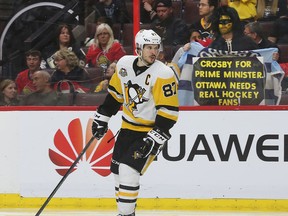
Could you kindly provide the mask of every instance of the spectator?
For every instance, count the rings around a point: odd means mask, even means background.
[[[31,76],[32,76],[34,72],[38,71],[40,68],[42,57],[41,52],[37,50],[30,50],[25,53],[26,63],[26,64],[28,68],[23,71],[19,72],[19,73],[16,78],[15,81],[17,85],[18,90],[18,94],[28,94],[32,93],[35,89],[33,85]]]
[[[74,52],[67,49],[63,49],[58,51],[54,54],[54,56],[56,67],[56,71],[54,71],[51,78],[51,82],[54,87],[54,90],[57,90],[63,92],[67,92],[67,88],[69,93],[75,92],[84,93],[90,90],[88,79],[89,81],[88,74],[83,68],[79,66],[79,60]]]
[[[268,40],[264,34],[261,26],[259,22],[255,21],[257,22],[251,22],[245,25],[244,34],[250,37],[257,43],[259,48],[261,49],[266,48],[278,48],[278,50],[280,50],[278,46],[274,43]],[[279,53],[274,53],[274,60],[278,61],[279,57]]]
[[[190,29],[194,29],[198,30],[201,34],[203,38],[213,38],[213,33],[211,29],[211,23],[209,19],[209,18],[213,12],[218,6],[218,0],[200,0],[199,4],[198,5],[199,10],[199,14],[202,18],[195,22],[191,24]]]
[[[183,54],[191,48],[191,42],[199,42],[202,46],[207,47],[212,41],[212,39],[211,38],[203,39],[202,35],[199,30],[194,29],[190,29],[190,42],[185,44],[185,45],[179,48],[175,54],[171,62],[177,64],[178,64],[178,60],[180,59]]]
[[[260,21],[271,21],[276,19],[287,14],[287,1],[285,0],[275,0],[271,1],[263,0],[257,0],[257,20]]]
[[[270,48],[274,47],[279,49],[279,47],[274,43],[273,43],[267,39],[268,38],[264,35],[263,30],[259,22],[251,22],[245,25],[244,34],[250,37],[257,43],[259,48],[262,49],[266,48]],[[278,54],[278,58],[273,60],[278,60],[279,56]]]
[[[275,20],[272,31],[269,37],[267,38],[271,41],[278,44],[284,43],[288,43],[288,12],[286,15],[279,18]]]
[[[108,92],[108,88],[109,82],[111,78],[115,71],[116,67],[116,63],[114,62],[112,62],[108,67],[105,73],[104,74],[104,80],[99,83],[96,87],[94,91],[94,93],[103,92],[103,91]]]
[[[125,1],[119,0],[99,0],[95,5],[95,20],[102,16],[105,16],[111,19],[113,23],[129,23],[131,22],[131,18],[129,17],[129,13],[128,13]]]
[[[233,7],[223,6],[216,9],[213,13],[211,17],[212,23],[212,29],[216,36],[215,40],[208,47],[220,50],[224,50],[229,52],[234,51],[249,50],[258,49],[257,45],[251,38],[243,34],[242,28],[240,24],[240,20],[237,12]]]
[[[143,23],[151,23],[156,19],[157,15],[157,14],[155,10],[155,0],[142,0],[140,7],[140,22]]]
[[[184,21],[178,18],[174,17],[173,11],[172,2],[171,0],[156,0],[156,6],[157,18],[155,21],[151,26],[154,31],[162,38],[163,45],[174,45],[174,46],[183,44],[187,43],[189,38],[189,34],[188,27]]]
[[[43,57],[46,62],[46,67],[49,68],[55,68],[55,66],[53,56],[58,50],[67,49],[74,52],[81,61],[81,63],[84,67],[85,63],[85,56],[84,52],[80,49],[81,47],[79,43],[77,43],[74,37],[71,26],[66,24],[62,24],[60,25],[59,25],[56,31],[56,37],[54,41],[49,45],[45,47],[42,51]]]
[[[112,20],[107,17],[99,17],[96,22],[95,32],[91,32],[91,35],[90,35],[86,38],[84,43],[86,47],[87,45],[88,47],[93,43],[95,34],[97,28],[100,24],[104,23],[108,24],[111,28],[112,30],[113,25]]]
[[[203,39],[202,36],[199,31],[195,29],[191,29],[190,40],[190,42],[179,48],[175,54],[171,62],[168,64],[178,76],[176,76],[178,79],[179,80],[180,78],[184,62],[180,62],[185,60],[186,62],[187,56],[189,51],[192,51],[192,46],[193,42],[198,42],[197,49],[194,45],[193,48],[195,51],[199,49],[200,50],[209,45],[212,41],[212,39],[211,38]]]
[[[278,46],[274,43],[268,40],[265,35],[264,36],[263,30],[260,23],[256,21],[255,22],[251,22],[245,25],[244,34],[250,37],[258,44],[259,48],[269,48],[273,47],[278,48]]]
[[[222,6],[228,6],[234,8],[237,12],[239,16],[241,22],[238,24],[241,24],[242,29],[240,30],[242,31],[244,30],[244,26],[249,22],[252,22],[256,20],[257,16],[257,9],[256,11],[257,0],[220,0]]]
[[[86,57],[86,62],[89,66],[93,66],[102,67],[106,70],[108,65],[113,62],[117,62],[120,58],[126,54],[125,50],[122,46],[118,41],[114,39],[114,35],[112,30],[110,26],[106,23],[102,23],[97,27],[94,39],[94,43],[89,47]]]
[[[33,106],[62,106],[69,105],[67,96],[63,95],[64,94],[59,94],[52,89],[51,86],[50,80],[51,76],[50,75],[47,71],[41,70],[40,71],[36,71],[32,76],[33,83],[35,86],[36,90],[32,93],[27,95],[20,101],[20,105]]]
[[[16,84],[13,80],[7,79],[5,79],[1,81],[0,86],[0,106],[14,106],[18,105],[19,101],[17,97],[17,89]]]

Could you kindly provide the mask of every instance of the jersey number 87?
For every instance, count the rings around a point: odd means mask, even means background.
[[[175,82],[171,82],[173,83],[166,84],[162,87],[165,97],[169,97],[175,95],[176,93],[177,86]]]

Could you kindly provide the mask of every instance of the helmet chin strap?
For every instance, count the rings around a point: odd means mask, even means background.
[[[147,67],[150,67],[154,62],[152,64],[148,64],[143,58],[142,55],[142,50],[141,50],[139,55],[137,51],[138,57],[143,64]],[[157,56],[156,55],[156,57],[157,57]]]
[[[150,67],[152,65],[150,65],[143,59],[142,55],[142,51],[141,50],[139,55],[138,53],[138,57],[139,59],[146,67]]]

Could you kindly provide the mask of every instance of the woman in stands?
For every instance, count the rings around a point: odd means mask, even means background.
[[[0,84],[0,106],[13,106],[18,105],[19,102],[17,96],[17,90],[16,83],[12,80],[8,79],[4,79]]]
[[[82,93],[88,92],[90,88],[90,83],[89,79],[88,74],[80,65],[79,67],[79,60],[74,52],[67,49],[63,49],[58,51],[57,51],[53,57],[54,57],[55,64],[57,69],[53,73],[51,79],[51,83],[54,87],[54,89],[60,92],[69,93],[77,92]]]
[[[108,65],[113,62],[117,62],[120,58],[126,54],[126,52],[123,47],[119,42],[119,41],[114,39],[114,36],[113,31],[109,25],[105,23],[102,23],[97,27],[94,39],[94,43],[89,47],[86,57],[86,63],[90,66],[103,67],[101,68],[107,69]]]
[[[55,67],[53,56],[58,50],[67,49],[74,52],[80,60],[80,64],[85,65],[85,54],[86,53],[82,52],[80,44],[77,43],[74,37],[71,26],[66,24],[60,24],[57,29],[56,32],[56,36],[54,41],[49,45],[41,51],[43,58],[46,62],[46,67],[49,68],[55,68],[56,66]]]

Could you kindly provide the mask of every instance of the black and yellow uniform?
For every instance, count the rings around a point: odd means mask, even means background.
[[[104,103],[99,107],[98,112],[107,116],[111,116],[117,113],[123,103],[123,111],[121,131],[118,136],[114,149],[111,169],[113,173],[118,173],[117,167],[120,162],[127,164],[136,169],[140,172],[145,163],[146,158],[134,160],[132,156],[134,150],[141,146],[135,146],[136,140],[144,137],[152,128],[156,126],[162,130],[168,132],[170,128],[174,125],[178,117],[178,104],[177,83],[172,69],[161,62],[157,61],[149,67],[137,67],[138,58],[135,56],[124,56],[117,64],[115,73],[112,77],[109,84],[108,90],[110,94],[106,99]]]

